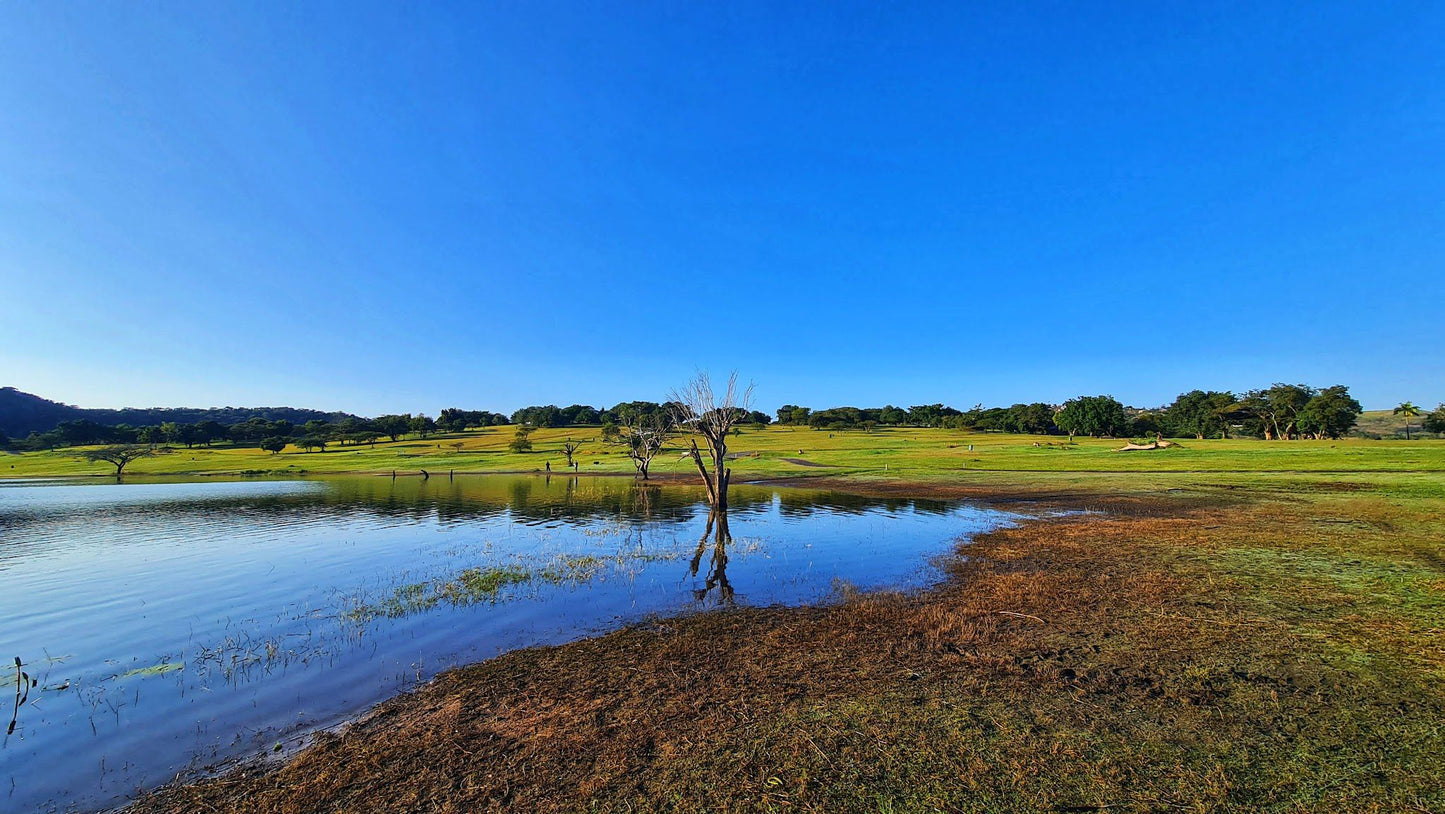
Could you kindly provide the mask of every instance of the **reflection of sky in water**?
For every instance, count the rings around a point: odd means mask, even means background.
[[[376,478],[274,481],[68,485],[0,483],[0,658],[21,657],[40,683],[0,751],[0,797],[6,810],[32,810],[49,803],[93,808],[115,803],[141,786],[163,782],[179,770],[265,749],[289,734],[338,721],[442,669],[522,646],[560,642],[653,614],[678,612],[716,603],[717,591],[698,602],[715,558],[710,539],[696,577],[689,570],[708,517],[698,487],[639,487],[626,478],[434,477],[430,480]],[[952,540],[1008,520],[1000,513],[936,501],[878,500],[840,494],[739,485],[732,488],[726,576],[739,604],[799,603],[825,599],[841,579],[860,587],[917,586],[931,578],[930,557],[950,550]],[[395,603],[397,597],[425,596],[472,568],[532,574],[528,580],[461,602]],[[357,610],[401,607],[395,617]]]

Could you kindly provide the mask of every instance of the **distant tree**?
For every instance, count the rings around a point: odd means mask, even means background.
[[[262,439],[259,444],[260,449],[276,454],[282,451],[287,446],[289,439],[278,436],[273,436]]]
[[[747,422],[755,425],[766,426],[772,423],[772,417],[762,411],[753,410],[748,413]]]
[[[437,426],[436,421],[426,415],[419,414],[411,419],[409,427],[412,432],[417,434],[421,438],[425,439],[436,430]]]
[[[1240,410],[1251,418],[1256,433],[1268,439],[1288,440],[1296,436],[1298,418],[1300,413],[1317,392],[1307,385],[1275,383],[1269,389],[1250,391],[1240,403]]]
[[[561,409],[561,421],[564,426],[591,425],[601,423],[601,414],[597,409],[586,405],[575,404]]]
[[[412,417],[408,414],[388,414],[373,419],[372,423],[378,433],[388,436],[394,442],[399,440],[403,436],[410,431]]]
[[[518,424],[513,438],[508,445],[509,450],[514,453],[527,453],[532,451],[533,444],[529,437],[533,428],[525,424]]]
[[[784,425],[807,425],[812,411],[806,407],[788,404],[779,408],[776,412],[778,423]]]
[[[900,425],[908,422],[908,412],[890,404],[880,410],[878,421],[882,424],[891,425]]]
[[[601,440],[605,443],[616,443],[620,438],[620,431],[613,418],[609,414],[603,421],[601,429]]]
[[[1109,395],[1083,396],[1068,401],[1054,417],[1055,424],[1071,436],[1077,434],[1095,437],[1114,437],[1129,432],[1129,419],[1122,404]]]
[[[570,469],[574,464],[574,457],[581,447],[581,442],[568,438],[563,442],[562,449],[567,460],[567,465]]]
[[[1438,434],[1445,434],[1445,403],[1441,403],[1437,409],[1426,415],[1422,424],[1424,430],[1430,432]]]
[[[82,446],[100,443],[107,439],[107,428],[87,419],[78,419],[59,423],[54,430],[60,437],[62,446]]]
[[[1394,415],[1404,415],[1406,420],[1405,428],[1408,441],[1410,437],[1411,426],[1410,419],[1421,415],[1421,409],[1409,401],[1405,401],[1392,410]]]
[[[1014,432],[1032,434],[1049,434],[1057,430],[1054,421],[1054,412],[1053,406],[1045,403],[1031,403],[1029,404],[1016,404],[1009,408],[1007,419],[1011,425],[1008,429]]]
[[[1155,436],[1162,435],[1166,430],[1162,412],[1153,410],[1141,410],[1130,417],[1129,426],[1129,434],[1136,436]]]
[[[456,408],[445,408],[440,411],[435,421],[436,425],[441,431],[451,433],[461,432],[466,429],[468,422],[467,412]]]
[[[153,456],[157,453],[152,447],[143,445],[113,445],[85,451],[80,455],[89,462],[103,461],[113,464],[116,468],[116,476],[120,478],[126,465],[135,460]]]
[[[0,449],[9,449],[12,443],[10,437],[2,430],[0,430]]]
[[[206,420],[194,424],[196,441],[209,447],[214,441],[227,439],[228,435],[228,429],[218,421]]]
[[[328,443],[327,439],[316,436],[305,436],[294,442],[296,445],[308,452],[314,450],[318,450],[324,452]]]
[[[1300,431],[1319,439],[1341,437],[1354,427],[1361,410],[1360,402],[1350,397],[1347,386],[1338,385],[1321,390],[1311,399],[1300,412],[1297,421]]]
[[[331,425],[331,437],[343,444],[349,443],[356,444],[361,443],[364,436],[375,433],[372,423],[368,420],[355,417],[348,417]]]
[[[536,427],[558,427],[564,425],[564,417],[562,411],[554,405],[523,407],[512,414],[512,422],[518,424],[529,424]]]
[[[1172,404],[1165,408],[1161,422],[1164,433],[1174,437],[1194,437],[1201,440],[1216,434],[1223,435],[1227,433],[1228,412],[1237,403],[1232,393],[1211,391],[1194,390],[1178,396]]]
[[[647,412],[628,410],[622,415],[622,422],[618,427],[618,443],[622,444],[634,466],[644,481],[648,480],[651,462],[663,449],[674,429],[671,417],[664,412]]]

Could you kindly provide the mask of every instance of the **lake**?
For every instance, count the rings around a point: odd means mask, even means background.
[[[743,606],[830,601],[844,588],[920,588],[941,577],[936,562],[970,535],[1016,521],[1019,516],[959,502],[868,498],[832,492],[737,484],[730,492],[730,542],[721,550],[704,534],[709,517],[702,488],[645,486],[624,478],[434,476],[428,480],[369,477],[191,482],[0,482],[0,686],[10,728],[0,749],[0,808],[8,811],[91,810],[117,806],[140,790],[238,758],[288,750],[319,728],[338,724],[446,669],[526,646],[565,642],[654,616]],[[14,658],[21,659],[28,694],[18,696]]]

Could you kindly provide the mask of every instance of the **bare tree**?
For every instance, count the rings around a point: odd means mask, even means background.
[[[157,454],[154,448],[146,445],[114,445],[85,451],[80,455],[89,462],[105,461],[116,466],[116,476],[120,478],[126,465],[136,459],[155,456]]]
[[[569,438],[563,443],[562,450],[566,456],[568,468],[574,467],[574,458],[581,446],[583,442],[573,440]]]
[[[625,447],[630,458],[644,481],[648,480],[650,464],[655,457],[663,448],[673,432],[674,426],[670,417],[662,413],[642,414],[636,411],[629,411],[624,416],[619,428],[619,442]]]
[[[710,502],[715,510],[726,511],[730,471],[727,467],[727,439],[734,426],[746,420],[752,403],[754,387],[751,383],[740,390],[736,371],[730,374],[725,389],[721,393],[715,392],[707,373],[701,372],[679,390],[674,390],[668,395],[677,425],[694,433],[688,450],[706,485]],[[713,465],[710,473],[695,435],[702,435]]]

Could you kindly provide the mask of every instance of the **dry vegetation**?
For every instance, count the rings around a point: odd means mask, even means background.
[[[1097,510],[999,531],[976,540],[942,588],[920,595],[854,595],[823,608],[741,610],[668,620],[561,647],[525,650],[443,676],[280,765],[244,767],[222,777],[163,790],[136,803],[135,812],[515,811],[1443,811],[1445,795],[1445,556],[1439,536],[1445,512],[1437,482],[1308,484],[1282,480],[1245,487],[1230,483],[1109,497],[1020,489],[1015,493],[1060,508]],[[960,495],[976,489],[932,487],[934,493]]]

